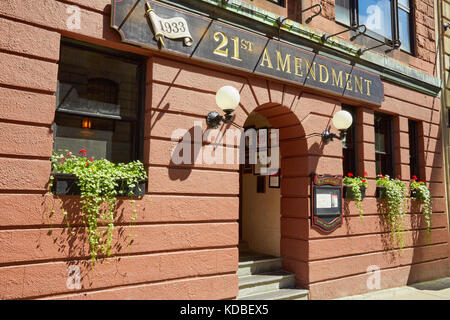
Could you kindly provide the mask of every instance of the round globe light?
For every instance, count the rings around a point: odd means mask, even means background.
[[[240,96],[239,91],[235,88],[231,86],[224,86],[219,89],[216,94],[216,102],[219,108],[226,112],[231,112],[235,110],[239,104],[240,100]]]
[[[352,116],[348,111],[342,110],[337,112],[336,113],[332,120],[335,127],[339,130],[346,130],[351,126],[353,121]]]

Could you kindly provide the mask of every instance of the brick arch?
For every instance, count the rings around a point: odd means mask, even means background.
[[[342,147],[339,143],[324,145],[319,134],[326,129],[330,129],[332,115],[340,109],[340,101],[304,92],[298,87],[287,84],[279,83],[263,79],[250,78],[240,87],[241,101],[239,108],[235,111],[237,123],[243,126],[249,114],[254,111],[259,113],[268,119],[273,127],[279,129],[282,179],[281,185],[280,212],[280,251],[283,262],[283,269],[295,273],[298,286],[306,288],[309,284],[309,245],[311,230],[310,216],[311,206],[311,173],[326,174],[340,174],[342,170]]]
[[[295,258],[299,255],[307,255],[307,250],[306,241],[304,241],[305,245],[299,247],[290,243],[292,228],[289,223],[294,219],[297,224],[304,225],[302,237],[306,240],[308,236],[309,214],[309,206],[310,200],[309,196],[310,180],[306,172],[300,175],[297,168],[308,168],[308,145],[304,129],[297,115],[288,107],[280,104],[268,103],[257,107],[251,112],[256,112],[265,117],[275,129],[279,129],[280,143],[281,170],[282,176],[280,192],[280,252],[283,262],[283,269],[296,273],[297,282],[301,285],[306,282],[297,271],[297,264]]]

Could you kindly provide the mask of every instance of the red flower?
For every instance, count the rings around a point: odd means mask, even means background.
[[[78,152],[84,155],[85,157],[87,153],[87,150],[86,149],[82,149]]]
[[[67,153],[66,155],[69,157],[73,156],[72,155],[72,153]]]
[[[90,161],[92,162],[94,160],[93,157],[90,157],[89,160]]]
[[[60,164],[64,164],[64,161],[61,161]]]
[[[364,179],[361,181],[364,183],[366,183],[366,180]]]
[[[417,180],[418,179],[417,176],[413,175],[412,178],[413,180]]]
[[[353,177],[354,175],[352,173],[348,173],[348,177]]]
[[[90,163],[86,162],[86,166],[89,166],[89,164]]]
[[[365,170],[363,174],[365,176],[367,176],[367,172]]]

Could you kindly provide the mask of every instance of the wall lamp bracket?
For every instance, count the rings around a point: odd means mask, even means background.
[[[351,31],[358,32],[358,33],[350,38],[351,41],[353,41],[359,36],[366,33],[367,29],[365,25],[361,24],[363,25],[356,25],[347,27],[347,29],[331,35],[327,34],[322,35],[321,40],[323,41],[321,42],[325,42],[330,38],[339,35],[343,33]],[[362,27],[363,31],[360,30]]]
[[[317,7],[319,8],[318,12],[315,13],[309,17],[305,20],[305,23],[308,24],[312,21],[312,19],[321,14],[322,10],[322,5],[320,4],[315,4],[301,11],[296,13],[295,15],[286,17],[280,16],[277,20],[279,27],[283,26],[286,20],[291,18],[293,17],[295,18],[300,14],[313,9]]]
[[[329,130],[324,130],[321,135],[322,137],[322,141],[326,144],[327,144],[335,139],[342,140],[346,137],[347,131],[348,130],[339,130],[340,134],[338,135],[335,134],[330,132]]]
[[[221,123],[231,123],[233,119],[233,115],[232,114],[239,104],[240,100],[240,96],[239,91],[235,88],[231,86],[224,86],[219,89],[216,94],[216,102],[219,108],[222,109],[225,114],[221,115],[216,111],[212,111],[207,114],[206,120],[208,127],[215,129],[218,128]]]
[[[388,46],[389,48],[386,50],[385,51],[386,53],[394,50],[400,48],[401,44],[401,41],[399,40],[391,40],[387,39],[384,41],[379,40],[371,37],[373,39],[379,42],[380,42],[380,44],[369,48],[362,49],[362,48],[357,51],[358,56],[359,55],[362,55],[364,52],[377,48],[384,46]]]
[[[225,114],[226,115],[221,116],[218,112],[214,111],[209,112],[206,118],[206,120],[208,127],[215,129],[219,127],[222,122],[225,123],[229,123],[233,120],[233,116],[232,114],[233,110],[224,110]]]

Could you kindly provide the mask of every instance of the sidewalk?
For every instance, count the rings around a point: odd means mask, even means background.
[[[450,277],[440,279],[426,282],[418,283],[396,288],[376,291],[360,295],[350,296],[337,299],[335,300],[450,300]]]

